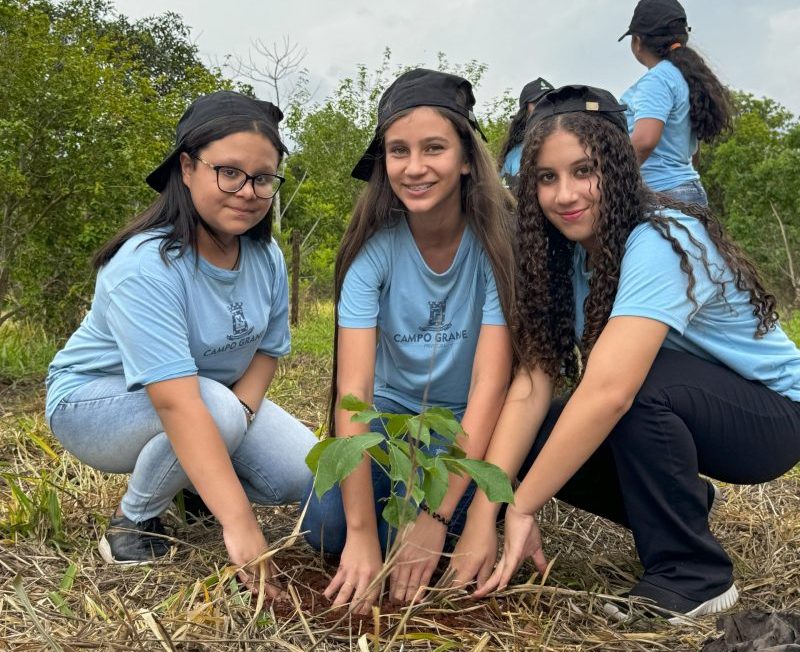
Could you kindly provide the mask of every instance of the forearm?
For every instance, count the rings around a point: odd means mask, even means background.
[[[158,408],[157,412],[178,460],[195,488],[211,511],[219,520],[223,528],[254,519],[250,503],[235,472],[226,447],[211,415],[200,397],[183,400],[178,405]]]
[[[515,505],[519,511],[533,515],[560,489],[589,458],[602,443],[629,407],[629,403],[619,400],[619,396],[606,391],[602,388],[581,383],[567,403],[547,442],[519,487],[515,495]]]
[[[539,369],[530,372],[524,367],[517,372],[510,388],[485,456],[485,460],[501,468],[513,484],[523,463],[533,444],[550,407],[553,391],[553,381]],[[500,503],[492,502],[482,491],[478,491],[470,508],[470,515],[479,514],[494,520],[501,507]]]
[[[506,398],[507,384],[496,378],[476,382],[470,393],[466,410],[461,424],[465,434],[458,437],[457,442],[464,450],[468,458],[483,460],[503,405]],[[448,480],[448,489],[437,511],[444,516],[450,518],[472,479],[466,474],[461,476],[450,474]]]
[[[262,353],[257,353],[243,375],[231,388],[235,395],[253,411],[257,412],[268,388],[274,376],[278,360]]]

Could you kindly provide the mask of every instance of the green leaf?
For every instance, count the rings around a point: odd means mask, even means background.
[[[339,406],[341,409],[355,412],[359,412],[371,409],[372,406],[362,401],[352,394],[348,394],[341,399]]]
[[[335,440],[335,438],[331,437],[320,441],[311,448],[305,459],[306,464],[313,474],[316,475],[320,458],[320,457],[327,447],[331,445]]]
[[[417,516],[417,511],[404,497],[393,494],[389,498],[382,514],[385,521],[395,528],[399,528],[406,524],[415,520]]]
[[[401,414],[395,414],[387,417],[385,421],[385,429],[388,435],[393,438],[398,438],[405,434],[408,430],[408,421],[413,415]]]
[[[362,460],[366,450],[384,441],[384,437],[379,434],[366,434],[347,437],[333,438],[333,443],[329,444],[321,454],[317,467],[315,490],[317,497],[321,498],[335,483],[339,483],[349,475],[359,464]]]
[[[412,466],[410,458],[395,441],[389,439],[389,473],[390,479],[396,482],[408,483],[412,473]]]
[[[411,438],[418,441],[422,444],[426,446],[430,445],[430,430],[425,421],[424,413],[408,419],[408,432]]]
[[[65,592],[69,592],[72,588],[77,571],[78,567],[73,561],[68,567],[59,585],[60,591]]]
[[[466,459],[460,459],[453,462],[456,466],[460,467],[474,479],[478,486],[492,502],[501,502],[514,503],[513,490],[507,475],[498,467],[482,460]]]
[[[352,415],[350,421],[356,423],[368,423],[383,416],[382,414],[372,409],[366,409]]]
[[[370,448],[366,451],[383,469],[388,469],[390,462],[389,456],[385,449],[381,445],[377,445]]]
[[[434,463],[431,468],[425,470],[422,484],[422,488],[425,494],[425,501],[431,509],[436,510],[439,506],[445,495],[448,487],[448,471],[443,461],[438,458],[434,458]]]

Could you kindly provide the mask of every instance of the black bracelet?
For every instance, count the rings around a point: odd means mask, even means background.
[[[255,418],[255,413],[245,402],[240,399],[238,399],[241,405],[245,412],[247,419],[248,425],[252,423]]]
[[[445,525],[445,527],[449,528],[451,524],[451,519],[447,518],[435,511],[430,509],[430,507],[425,503],[420,504],[420,509],[436,520]]]

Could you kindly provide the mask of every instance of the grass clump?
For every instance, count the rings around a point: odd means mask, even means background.
[[[58,350],[56,339],[45,330],[42,326],[29,321],[15,322],[11,320],[0,324],[0,382],[11,382],[35,378],[43,378],[46,373],[48,365]]]

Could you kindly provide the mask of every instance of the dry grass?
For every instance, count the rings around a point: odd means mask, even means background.
[[[451,591],[437,592],[428,604],[405,611],[387,607],[366,620],[330,612],[320,592],[331,569],[301,541],[287,545],[275,555],[290,597],[258,613],[250,596],[239,592],[225,566],[225,551],[217,526],[187,526],[171,518],[179,544],[171,562],[151,567],[123,568],[104,565],[95,544],[122,492],[124,478],[92,471],[62,451],[48,432],[42,416],[43,390],[38,382],[0,388],[0,476],[0,522],[7,533],[0,545],[0,649],[27,650],[357,650],[620,650],[696,650],[714,631],[713,617],[680,627],[649,621],[627,626],[610,626],[601,615],[602,596],[622,593],[633,581],[639,569],[628,532],[553,501],[542,518],[546,550],[558,556],[545,583],[520,573],[519,584],[498,597],[476,603]],[[714,529],[734,560],[744,608],[800,610],[800,473],[796,472],[767,486],[727,488],[728,501],[716,517]],[[322,421],[328,379],[326,363],[309,356],[297,356],[281,366],[273,394],[276,400],[313,424]],[[296,510],[264,507],[258,511],[276,545],[293,530]],[[33,500],[28,513],[24,513],[9,481]]]

